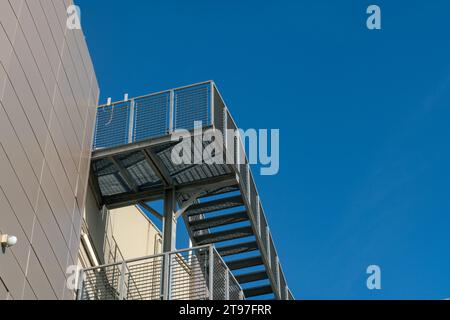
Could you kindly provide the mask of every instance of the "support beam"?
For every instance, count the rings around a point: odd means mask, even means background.
[[[116,160],[114,156],[112,156],[108,158],[118,169],[121,174],[122,178],[123,178],[130,189],[131,190],[136,193],[137,191],[138,193],[138,187],[135,183],[133,179],[130,175],[126,168],[119,162]]]
[[[149,164],[153,171],[160,179],[163,183],[165,187],[167,187],[173,185],[173,182],[171,177],[167,170],[160,160],[153,152],[150,148],[142,150],[142,151],[146,159],[148,164]]]
[[[175,218],[176,201],[175,190],[173,188],[165,190],[164,198],[164,203],[163,238],[163,252],[170,252],[176,250],[176,228],[177,222]]]
[[[162,221],[164,218],[165,217],[156,210],[150,206],[146,203],[144,202],[140,202],[139,205],[141,206],[149,212],[158,219]]]

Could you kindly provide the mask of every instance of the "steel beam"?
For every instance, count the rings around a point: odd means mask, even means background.
[[[175,214],[176,202],[175,191],[173,188],[165,190],[164,199],[164,209],[163,232],[163,252],[170,252],[176,250],[176,228],[177,222],[175,219]]]
[[[132,191],[136,193],[137,191],[138,193],[138,187],[135,183],[133,178],[132,178],[127,170],[120,162],[116,160],[114,156],[112,156],[108,158],[117,168],[121,174],[121,176],[125,181],[125,182]]]
[[[153,171],[160,179],[166,187],[173,185],[173,182],[171,177],[166,168],[160,159],[155,155],[151,149],[152,148],[147,148],[149,149],[143,149],[142,151],[144,155],[147,162],[152,169]]]

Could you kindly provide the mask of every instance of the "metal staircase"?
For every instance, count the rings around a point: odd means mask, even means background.
[[[178,216],[183,218],[194,246],[214,245],[239,283],[243,286],[245,298],[252,298],[271,295],[276,299],[290,300],[294,298],[288,287],[273,241],[248,161],[240,137],[231,139],[225,133],[226,129],[237,131],[237,127],[213,81],[202,83],[136,98],[106,106],[101,106],[98,110],[91,169],[90,183],[96,194],[98,205],[113,208],[139,204],[160,199],[165,200],[164,231],[165,250],[170,251],[173,246],[173,234]],[[220,156],[226,159],[231,153],[244,160],[237,164],[174,164],[171,159],[172,150],[182,142],[173,138],[178,129],[188,130],[190,134],[183,139],[191,139],[194,150],[200,146],[194,140],[210,129],[219,130],[223,135],[224,152]],[[200,129],[194,126],[194,121],[203,121]]]

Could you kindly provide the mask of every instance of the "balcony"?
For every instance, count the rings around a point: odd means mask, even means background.
[[[239,300],[243,299],[243,291],[223,260],[213,246],[203,246],[199,247],[160,254],[82,270],[80,274],[81,281],[78,292],[78,300]]]

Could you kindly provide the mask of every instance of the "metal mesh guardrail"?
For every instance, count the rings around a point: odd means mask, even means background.
[[[243,299],[243,291],[223,260],[213,246],[203,246],[190,249],[181,250],[117,263],[82,270],[80,274],[80,283],[78,293],[78,300],[206,300],[213,299],[218,300]]]
[[[174,130],[179,129],[189,130],[194,129],[195,122],[201,122],[204,128],[212,124],[213,107],[212,92],[213,83],[210,81],[202,83],[148,95],[109,105],[102,106],[98,108],[95,131],[94,150],[114,147],[161,136],[169,133]]]
[[[130,110],[130,102],[123,102],[110,106],[106,106],[98,108],[96,121],[94,143],[94,149],[119,146],[128,143]]]

